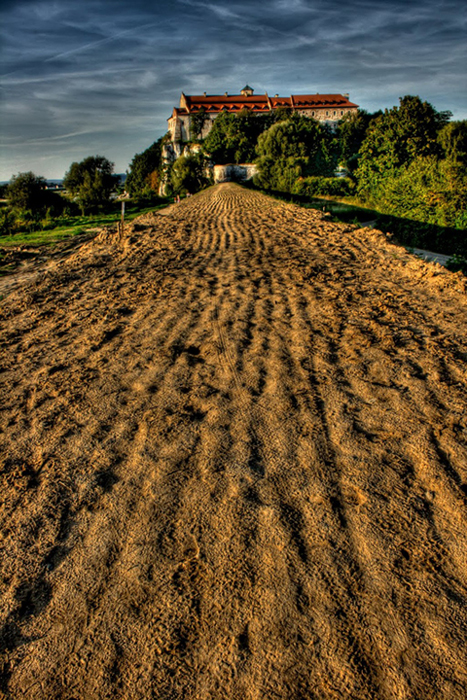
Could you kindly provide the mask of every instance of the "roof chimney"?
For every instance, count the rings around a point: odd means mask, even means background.
[[[226,90],[225,94],[226,98],[228,96],[228,92]]]
[[[204,91],[203,96],[206,97],[207,95],[206,91],[205,93]]]
[[[349,98],[349,93],[343,93],[343,97],[347,98],[348,100]]]

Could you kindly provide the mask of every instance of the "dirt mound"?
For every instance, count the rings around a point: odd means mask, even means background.
[[[1,692],[8,698],[212,700],[464,699],[467,681],[467,376],[467,298],[464,278],[414,258],[377,231],[332,223],[323,216],[226,183],[134,223],[120,236],[108,230],[1,300],[0,446]]]

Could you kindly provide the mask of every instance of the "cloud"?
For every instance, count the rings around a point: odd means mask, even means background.
[[[105,126],[100,128],[96,128],[79,131],[66,134],[58,135],[35,139],[27,140],[21,140],[21,145],[28,146],[40,144],[44,144],[61,141],[67,141],[70,139],[80,136],[98,133],[106,130]],[[3,145],[6,147],[16,147],[18,142],[18,137],[12,137],[9,142],[8,139]]]
[[[116,40],[133,32],[140,31],[143,29],[147,30],[151,26],[144,25],[131,29],[127,29],[116,33],[104,38],[82,45],[70,50],[52,56],[45,61],[48,62],[54,61],[63,58],[82,52],[86,51],[89,49],[93,49],[108,43],[116,41]]]
[[[418,94],[439,109],[452,109],[457,117],[467,117],[465,66],[467,62],[465,35],[467,12],[461,0],[388,0],[384,3],[373,0],[176,0],[170,3],[149,4],[143,0],[20,0],[3,0],[0,33],[4,74],[1,79],[1,134],[5,149],[0,179],[4,179],[28,162],[27,170],[47,164],[46,176],[60,176],[75,158],[99,152],[116,161],[118,171],[124,170],[135,153],[143,150],[166,131],[166,121],[181,93],[236,92],[248,81],[257,91],[282,94],[314,92],[351,92],[351,98],[369,111],[396,104],[401,94]]]

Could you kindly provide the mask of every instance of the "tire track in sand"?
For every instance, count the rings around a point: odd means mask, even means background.
[[[465,420],[467,309],[465,287],[459,277],[409,258],[377,232],[333,224],[320,215],[225,184],[134,223],[121,242],[110,233],[99,237],[32,285],[9,295],[2,305],[1,441],[2,495],[0,642],[3,692],[7,697],[161,699],[366,698],[411,700],[465,697],[467,597],[466,560],[467,425]]]

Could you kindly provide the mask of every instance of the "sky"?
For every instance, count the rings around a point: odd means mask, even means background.
[[[463,0],[111,0],[0,0],[0,181],[9,180],[13,174],[30,170],[47,178],[62,178],[72,163],[91,155],[102,155],[115,163],[115,172],[125,172],[134,155],[143,151],[167,131],[167,119],[184,94],[238,94],[247,82],[259,94],[350,93],[350,100],[370,112],[398,105],[403,95],[418,95],[440,111],[451,110],[455,119],[467,119],[467,3]]]

